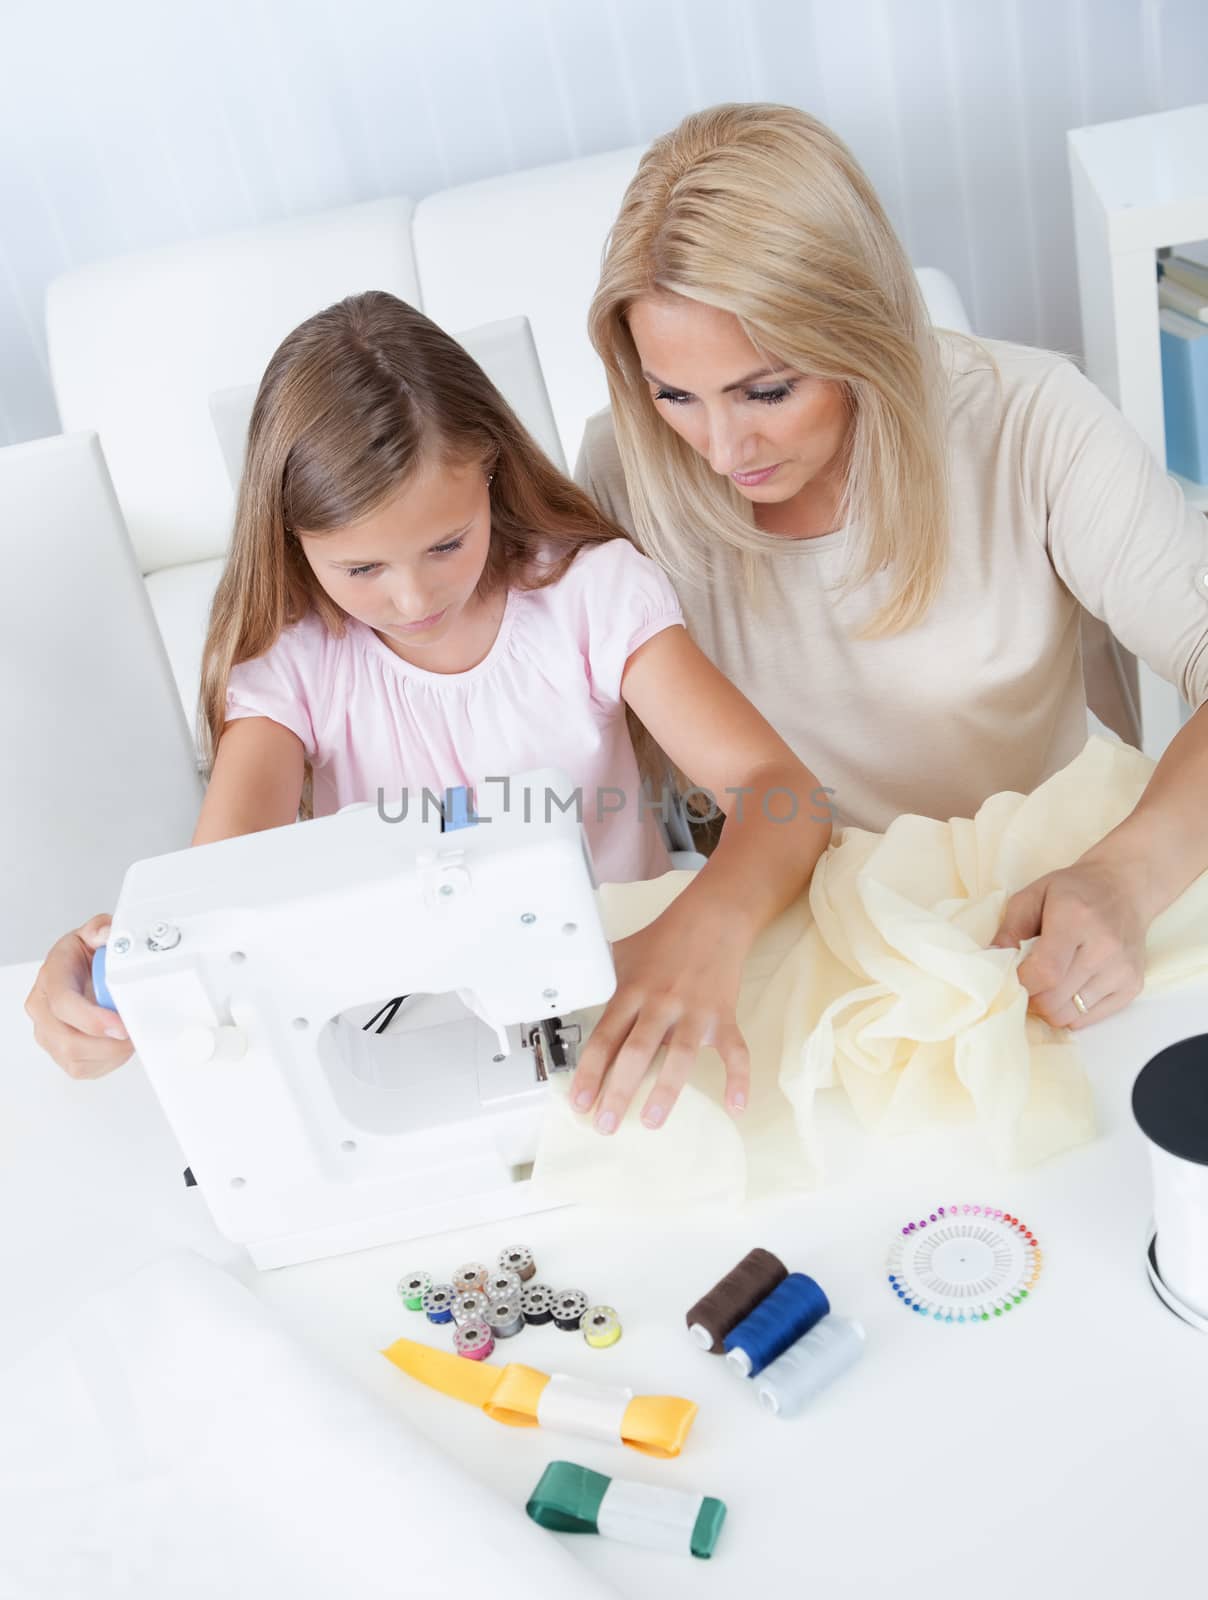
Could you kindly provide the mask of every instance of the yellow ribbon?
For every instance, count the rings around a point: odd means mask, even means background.
[[[492,1419],[511,1426],[528,1427],[538,1426],[538,1402],[551,1377],[546,1373],[513,1362],[501,1367],[485,1362],[475,1361],[401,1337],[382,1352],[397,1367],[432,1388],[482,1409]],[[620,1442],[651,1457],[670,1458],[679,1454],[698,1409],[694,1402],[673,1396],[634,1396],[627,1404],[622,1418]]]

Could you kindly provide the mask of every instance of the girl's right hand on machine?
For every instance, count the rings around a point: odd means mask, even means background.
[[[25,1010],[33,1022],[35,1041],[73,1078],[97,1078],[122,1065],[133,1053],[133,1046],[117,1014],[97,1004],[92,984],[91,969],[94,950],[107,942],[111,917],[102,913],[58,940],[50,950],[25,1001]]]

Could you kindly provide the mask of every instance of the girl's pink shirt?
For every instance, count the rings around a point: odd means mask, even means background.
[[[483,815],[498,811],[505,800],[501,779],[538,767],[560,767],[581,796],[581,813],[599,882],[623,882],[659,876],[670,864],[654,805],[643,797],[619,686],[631,654],[660,630],[684,623],[679,604],[667,576],[624,538],[583,548],[561,581],[541,589],[510,591],[497,637],[483,661],[464,673],[434,673],[398,657],[368,626],[348,618],[343,637],[332,636],[314,612],[284,631],[268,652],[231,670],[226,719],[265,716],[296,733],[312,765],[314,815],[328,815],[355,801],[381,802],[386,815],[397,815],[403,790],[411,807],[420,807],[424,788],[437,796],[450,786],[471,785]]]

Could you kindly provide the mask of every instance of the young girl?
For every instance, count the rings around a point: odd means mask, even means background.
[[[674,763],[715,800],[728,817],[713,857],[661,918],[615,948],[618,988],[583,1054],[570,1094],[603,1133],[613,1131],[661,1043],[669,1048],[642,1120],[660,1126],[702,1045],[714,1044],[726,1064],[728,1107],[744,1107],[749,1069],[734,1017],[741,966],[754,936],[805,886],[831,831],[810,799],[818,782],[688,638],[671,583],[544,457],[469,354],[421,314],[386,293],[368,292],[325,310],[294,330],[271,359],[255,403],[230,555],[215,598],[202,669],[202,724],[213,769],[193,843],[201,844],[295,821],[309,774],[315,816],[351,803],[467,785],[482,792],[489,779],[556,764],[578,792],[598,879],[620,882],[659,875],[670,866],[652,805],[643,801],[625,714],[628,705]]]

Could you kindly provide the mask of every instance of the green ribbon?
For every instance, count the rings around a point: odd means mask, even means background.
[[[567,1533],[598,1533],[598,1513],[605,1494],[613,1480],[608,1476],[569,1461],[554,1461],[547,1466],[526,1505],[527,1514],[541,1526],[550,1530]],[[690,1549],[693,1556],[707,1560],[713,1553],[726,1513],[724,1501],[705,1496],[691,1532]]]

